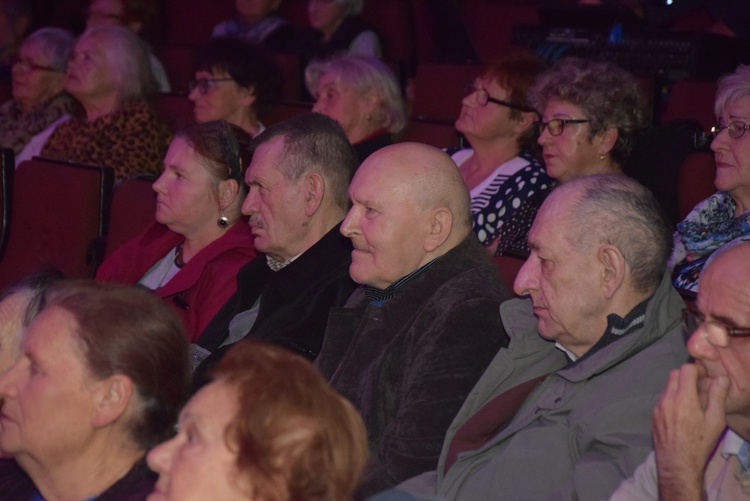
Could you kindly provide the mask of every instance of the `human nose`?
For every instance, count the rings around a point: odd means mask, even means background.
[[[538,259],[532,254],[522,266],[518,273],[514,282],[514,292],[520,296],[528,295],[530,292],[538,287]]]
[[[247,194],[242,204],[241,209],[242,215],[250,216],[258,211],[256,209],[257,205],[257,188],[250,186]]]
[[[323,113],[324,106],[322,97],[319,97],[315,102],[312,108],[312,112],[319,113]]]
[[[152,189],[156,192],[160,194],[164,194],[165,192],[165,180],[164,180],[166,173],[166,169],[152,185]]]
[[[724,151],[728,149],[728,142],[730,139],[728,128],[725,128],[718,131],[711,142],[710,148],[713,152]]]
[[[2,373],[0,375],[0,399],[6,399],[15,396],[15,391],[16,385],[14,384],[15,378],[19,370],[20,358],[19,358],[7,369]]]
[[[708,333],[703,326],[698,326],[698,328],[693,332],[688,341],[688,351],[695,359],[704,360],[714,360],[718,358],[718,354],[717,345],[716,345],[710,341]]]
[[[170,467],[172,458],[176,447],[177,437],[174,437],[152,448],[147,455],[147,463],[150,469],[155,472],[160,474],[168,472]]]
[[[359,232],[358,228],[356,211],[356,207],[352,206],[349,211],[347,215],[341,225],[340,230],[341,234],[348,238],[351,238],[351,236]]]

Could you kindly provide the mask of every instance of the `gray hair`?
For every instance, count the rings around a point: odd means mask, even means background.
[[[102,43],[106,56],[108,68],[118,85],[120,102],[124,103],[144,100],[156,91],[157,86],[151,71],[149,52],[144,42],[133,32],[126,27],[94,27],[87,30],[80,36],[79,41],[91,37],[97,37]]]
[[[388,66],[377,58],[366,56],[346,54],[337,54],[328,59],[321,61],[312,61],[305,70],[305,79],[307,87],[311,94],[315,95],[319,79],[326,73],[335,76],[336,82],[350,87],[361,96],[371,91],[377,92],[381,98],[379,108],[374,112],[373,119],[376,124],[394,134],[399,132],[406,126],[406,113],[398,82],[394,74]]]
[[[718,81],[714,107],[716,117],[719,117],[726,106],[733,103],[742,98],[750,95],[750,65],[739,65],[733,73],[722,76]]]
[[[572,57],[558,60],[550,69],[540,75],[529,91],[528,102],[542,115],[549,100],[554,100],[566,102],[581,108],[586,117],[590,122],[590,138],[610,127],[615,127],[618,132],[618,138],[610,153],[612,160],[621,166],[625,163],[638,136],[647,125],[647,112],[645,99],[634,77],[629,73],[613,63]]]
[[[333,203],[344,211],[348,211],[349,205],[348,188],[354,173],[359,164],[357,157],[342,128],[334,119],[318,113],[306,113],[272,125],[266,129],[253,139],[250,147],[254,150],[260,145],[280,136],[284,141],[284,149],[275,160],[278,168],[288,180],[295,181],[305,174],[314,171],[320,173],[326,181],[326,193],[330,192]]]
[[[666,263],[672,249],[672,234],[658,202],[651,192],[636,181],[625,176],[611,175],[582,176],[560,186],[555,191],[572,191],[576,199],[571,208],[567,225],[569,243],[575,248],[583,248],[601,244],[613,245],[621,252],[630,270],[632,284],[635,289],[642,292],[652,291],[657,287],[667,269]],[[557,193],[558,197],[569,193]]]
[[[49,66],[60,72],[65,72],[72,52],[75,41],[75,37],[68,31],[61,28],[48,27],[39,29],[31,34],[24,40],[23,44],[32,43],[39,44],[43,51],[49,58]]]

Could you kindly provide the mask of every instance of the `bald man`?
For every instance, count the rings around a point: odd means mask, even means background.
[[[335,388],[354,403],[363,416],[368,431],[372,457],[358,496],[374,493],[418,473],[435,468],[445,432],[458,409],[496,352],[509,344],[499,318],[499,304],[509,296],[472,232],[469,195],[455,164],[442,151],[422,144],[402,143],[378,150],[360,166],[348,190],[352,206],[340,229],[353,242],[350,276],[361,285],[344,307],[331,309],[323,347],[316,363]]]

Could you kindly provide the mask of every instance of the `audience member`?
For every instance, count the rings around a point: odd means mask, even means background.
[[[481,244],[501,254],[506,249],[522,250],[528,253],[527,236],[538,206],[554,184],[534,155],[536,151],[535,122],[538,116],[526,103],[526,95],[538,74],[544,70],[543,62],[531,54],[519,53],[506,56],[486,66],[479,77],[467,86],[460,115],[455,123],[456,129],[470,142],[470,147],[451,153],[471,194],[473,221],[473,229]],[[518,224],[506,225],[521,207],[528,207],[526,218],[515,218]]]
[[[532,252],[515,281],[515,293],[530,297],[514,299],[501,305],[501,317],[511,340],[508,350],[500,350],[456,416],[446,436],[437,470],[403,483],[400,488],[426,499],[492,499],[499,494],[509,499],[602,499],[610,495],[622,479],[630,475],[651,450],[651,413],[670,371],[687,361],[681,316],[684,303],[672,286],[665,266],[671,239],[657,201],[647,189],[623,175],[597,175],[572,180],[555,189],[541,207],[529,235]]]
[[[277,11],[283,0],[235,0],[236,16],[220,23],[215,26],[212,33],[212,37],[233,37],[242,38],[250,42],[263,45],[272,50],[288,50],[294,39],[294,31],[292,27]]]
[[[0,83],[10,82],[11,78],[11,65],[12,59],[30,27],[32,18],[31,5],[29,0],[0,0]]]
[[[730,249],[719,251],[716,258],[706,266],[701,278],[702,284],[697,296],[697,309],[687,308],[684,314],[689,331],[693,332],[687,348],[696,361],[673,371],[654,414],[653,423],[655,450],[637,470],[632,478],[624,481],[610,499],[643,501],[651,499],[712,500],[736,500],[749,498],[747,453],[750,449],[750,430],[747,424],[750,417],[750,406],[745,383],[750,376],[750,346],[743,337],[750,333],[750,298],[750,243],[742,243]]]
[[[57,28],[42,28],[29,36],[21,46],[12,68],[12,100],[0,105],[0,147],[14,149],[16,164],[38,155],[48,138],[59,124],[69,119],[73,112],[74,100],[64,92],[65,82],[65,74],[74,42],[73,36],[67,31]]]
[[[59,125],[41,151],[43,156],[78,162],[114,167],[117,180],[143,173],[158,174],[161,170],[161,162],[169,144],[170,132],[166,125],[160,122],[144,100],[154,90],[154,82],[149,67],[147,50],[136,34],[124,27],[95,27],[84,32],[75,45],[67,71],[65,90],[80,102],[85,112],[83,117]]]
[[[152,0],[91,0],[86,15],[86,27],[91,28],[99,26],[123,26],[140,35],[141,31],[148,26],[156,15],[157,3]],[[162,64],[153,52],[152,48],[143,42],[148,51],[151,71],[156,82],[159,92],[170,92],[171,88],[166,71]]]
[[[348,275],[352,243],[339,233],[339,227],[349,207],[346,191],[357,164],[356,157],[341,128],[333,119],[312,112],[272,125],[253,140],[254,154],[245,176],[250,191],[242,207],[243,214],[249,216],[256,249],[261,253],[237,273],[237,291],[219,311],[192,348],[194,365],[213,353],[193,375],[196,386],[204,381],[207,369],[214,365],[232,344],[246,337],[265,340],[285,347],[311,360],[319,354],[330,307],[343,305],[356,286]]]
[[[150,500],[178,501],[200,499],[284,501],[290,500],[349,501],[367,459],[366,433],[361,419],[352,405],[335,392],[307,360],[279,347],[247,342],[239,344],[228,352],[215,371],[213,381],[202,389],[188,402],[179,419],[179,432],[176,437],[152,450],[148,456],[149,466],[160,475]],[[195,436],[200,437],[201,449],[195,449]]]
[[[735,239],[750,240],[750,135],[745,134],[750,127],[750,65],[740,65],[735,72],[719,79],[715,103],[715,111],[718,124],[713,129],[714,138],[711,145],[716,163],[716,176],[714,182],[718,192],[696,205],[684,220],[678,224],[674,237],[674,250],[670,262],[675,287],[686,290],[697,292],[699,285],[699,277],[702,269],[715,251]]]
[[[324,61],[315,62],[309,65],[305,72],[306,87],[316,100],[312,111],[322,113],[338,121],[343,128],[350,142],[354,147],[360,163],[372,153],[383,147],[393,143],[393,135],[398,133],[406,126],[406,113],[396,77],[386,64],[374,58],[354,55],[338,55]]]
[[[252,136],[256,136],[264,127],[257,117],[269,109],[278,98],[281,85],[281,77],[274,63],[259,47],[238,39],[228,38],[217,38],[209,41],[198,53],[195,79],[190,85],[189,99],[193,102],[195,120],[199,123],[215,120],[224,120],[240,127]]]
[[[301,34],[297,43],[300,55],[305,63],[315,59],[322,59],[327,58],[339,52],[379,58],[382,54],[380,39],[371,27],[360,15],[364,4],[364,0],[308,0],[308,16],[311,28]]]
[[[456,166],[444,152],[423,144],[403,143],[384,148],[367,159],[356,173],[348,192],[353,205],[341,226],[341,232],[353,241],[350,276],[361,285],[344,307],[331,309],[323,347],[316,363],[333,387],[354,403],[363,416],[368,432],[372,457],[359,493],[364,496],[395,484],[415,474],[435,467],[445,431],[469,392],[498,349],[507,346],[508,338],[503,332],[497,307],[508,296],[471,229],[470,199]]]
[[[576,176],[603,173],[622,173],[623,166],[638,136],[645,128],[647,124],[645,100],[633,76],[612,63],[578,58],[565,58],[560,60],[538,78],[529,91],[529,104],[541,114],[538,143],[542,146],[545,167],[549,176],[560,182],[565,182]]]
[[[175,135],[164,161],[164,171],[152,186],[157,194],[156,220],[139,235],[116,251],[97,270],[97,279],[139,285],[151,290],[175,309],[183,321],[191,341],[195,340],[234,291],[237,271],[255,256],[250,228],[242,222],[240,209],[246,190],[243,180],[244,168],[251,156],[250,137],[239,128],[221,121],[193,126]]]
[[[146,466],[145,453],[149,448],[171,436],[177,414],[186,397],[189,368],[185,335],[179,319],[152,294],[130,287],[86,281],[71,281],[54,285],[44,293],[42,310],[30,324],[24,336],[21,355],[11,368],[0,377],[0,395],[4,400],[1,415],[0,448],[14,459],[3,460],[0,469],[0,485],[4,498],[19,501],[43,499],[143,499],[152,489],[157,477]]]
[[[0,374],[6,371],[16,360],[20,352],[22,334],[39,311],[41,298],[43,294],[50,285],[62,279],[63,275],[53,272],[31,275],[18,284],[5,290],[0,298]]]

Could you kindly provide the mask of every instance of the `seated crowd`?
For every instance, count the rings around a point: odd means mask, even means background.
[[[399,140],[408,112],[398,80],[381,56],[380,39],[362,18],[359,0],[309,0],[311,30],[298,38],[278,12],[280,0],[235,1],[237,16],[219,24],[198,54],[190,95],[196,124],[170,132],[147,100],[158,88],[160,62],[138,34],[154,14],[131,0],[92,0],[85,31],[76,39],[64,29],[42,28],[21,41],[12,68],[12,99],[0,106],[0,147],[12,149],[19,163],[36,155],[112,167],[118,180],[151,174],[156,201],[153,222],[103,260],[90,281],[42,270],[0,294],[0,498],[15,500],[298,500],[685,499],[750,499],[750,344],[750,139],[750,65],[718,80],[712,141],[717,190],[673,229],[650,188],[626,174],[628,158],[648,125],[646,102],[634,76],[612,63],[576,57],[562,58],[549,66],[531,53],[512,53],[484,66],[467,88],[454,126],[466,142],[458,150]],[[274,123],[260,120],[279,95],[280,74],[268,50],[302,51],[304,47],[305,83],[315,102],[311,111]],[[502,280],[495,256],[524,257],[513,283]]]

